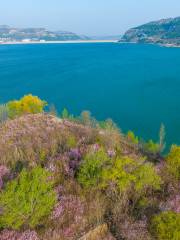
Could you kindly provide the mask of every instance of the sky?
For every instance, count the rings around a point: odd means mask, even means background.
[[[175,17],[180,16],[180,0],[0,0],[0,25],[9,25],[15,27],[44,27],[50,30],[65,30],[74,32],[80,34],[91,36],[106,36],[123,34],[127,30],[132,27],[154,20],[158,20],[162,18]]]

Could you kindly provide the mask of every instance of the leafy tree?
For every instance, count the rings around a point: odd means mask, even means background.
[[[6,187],[0,195],[0,208],[2,209],[2,213],[0,216],[0,227],[5,227],[15,229],[19,229],[23,226],[33,228],[39,224],[42,223],[43,219],[49,215],[52,209],[56,202],[56,195],[53,189],[53,182],[49,179],[50,175],[49,172],[40,167],[37,167],[30,171],[26,170],[22,170],[18,178],[8,183]]]
[[[161,213],[158,215],[154,216],[151,222],[151,230],[155,236],[158,240],[176,240],[180,239],[180,215],[178,212],[177,214],[173,212],[169,211]]]
[[[16,100],[8,102],[7,104],[9,112],[9,117],[12,118],[17,117],[15,116],[20,116],[24,114],[33,113],[31,114],[39,113],[43,112],[44,107],[48,104],[47,103],[36,96],[32,96],[31,94],[25,96],[19,100]]]

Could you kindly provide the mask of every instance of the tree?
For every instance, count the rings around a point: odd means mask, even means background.
[[[16,100],[8,102],[7,104],[9,112],[9,117],[12,118],[23,115],[24,114],[28,114],[33,113],[31,114],[39,113],[43,112],[44,107],[48,104],[47,103],[36,96],[34,96],[30,94],[31,95],[26,95],[22,98],[20,100]]]

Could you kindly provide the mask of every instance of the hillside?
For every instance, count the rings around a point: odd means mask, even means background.
[[[164,129],[161,127],[159,143],[154,143],[151,139],[148,143],[141,140],[130,131],[124,135],[111,119],[99,122],[86,111],[82,112],[80,116],[72,116],[65,108],[60,115],[53,108],[48,112],[44,112],[44,108],[48,103],[32,95],[27,95],[20,99],[0,106],[0,234],[0,240],[128,240],[156,240],[180,240],[180,197],[179,193],[180,175],[180,147],[173,145],[167,156],[161,156],[164,143]]]
[[[162,20],[151,22],[131,29],[126,32],[120,41],[123,42],[147,43],[155,43],[159,44],[168,45],[180,46],[180,16],[176,18],[162,19]]]
[[[15,28],[5,25],[0,25],[0,41],[6,42],[9,41],[21,41],[25,40],[38,41],[43,41],[41,40],[50,41],[58,41],[77,40],[81,40],[86,39],[88,38],[84,36],[80,36],[74,33],[65,31],[50,31],[44,28]]]

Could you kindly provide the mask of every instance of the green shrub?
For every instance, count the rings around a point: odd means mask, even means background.
[[[129,190],[131,187],[137,193],[143,195],[145,194],[147,189],[151,189],[155,190],[160,189],[161,179],[156,173],[154,168],[152,164],[148,163],[144,163],[144,160],[138,162],[128,157],[119,157],[114,161],[113,165],[103,170],[103,185],[108,187],[109,183],[111,183],[115,184],[121,192],[124,191]]]
[[[77,145],[77,141],[74,135],[70,135],[66,137],[68,138],[67,139],[66,144],[68,148],[75,148]]]
[[[24,114],[33,113],[39,113],[43,112],[44,107],[48,104],[47,103],[36,96],[28,95],[25,96],[19,100],[16,100],[8,102],[7,104],[9,112],[9,117],[12,118],[17,117],[15,116],[20,116]]]
[[[2,213],[0,216],[0,227],[5,227],[15,229],[19,229],[23,226],[33,228],[39,224],[42,224],[44,218],[49,215],[53,207],[56,202],[56,195],[53,189],[53,182],[49,179],[50,175],[49,172],[45,170],[40,167],[37,167],[30,171],[26,170],[22,170],[18,178],[8,183],[4,191],[0,195],[0,206],[2,209]]]
[[[128,141],[129,139],[132,143],[137,144],[139,143],[139,140],[137,136],[136,137],[133,131],[128,131],[127,135]]]
[[[145,189],[150,189],[159,190],[162,182],[160,176],[156,173],[155,169],[151,163],[142,163],[134,172],[134,174],[136,178],[135,183],[135,188],[136,192],[142,193],[146,193]]]
[[[132,168],[133,169],[135,165],[135,161],[130,158],[126,157],[121,157],[123,158],[118,158],[114,161],[113,165],[103,170],[103,179],[102,186],[104,187],[108,187],[111,183],[116,186],[117,186],[120,191],[124,191],[128,189],[132,185],[130,184],[136,180],[136,179],[132,172]]]
[[[85,187],[94,187],[98,185],[101,181],[102,179],[102,175],[103,167],[105,167],[105,165],[109,163],[110,160],[108,156],[103,149],[101,149],[96,152],[91,152],[86,155],[81,166],[80,167],[77,177],[79,183],[83,185]]]
[[[169,212],[164,212],[159,214],[159,215],[154,216],[151,222],[151,230],[152,232],[158,240],[179,240],[180,238],[180,214],[168,211]]]
[[[172,178],[177,181],[179,181],[180,179],[180,146],[172,145],[170,151],[170,152],[167,157],[166,160],[167,167],[167,171]]]
[[[107,130],[116,131],[118,131],[119,130],[117,126],[113,121],[112,119],[107,119],[104,121],[100,121],[99,124],[100,128]]]
[[[160,151],[160,145],[159,144],[154,142],[151,140],[150,140],[144,144],[144,149],[150,153],[155,154],[160,153],[161,149]]]
[[[67,109],[65,108],[64,108],[61,114],[61,117],[64,119],[68,119],[69,117],[69,113]]]

